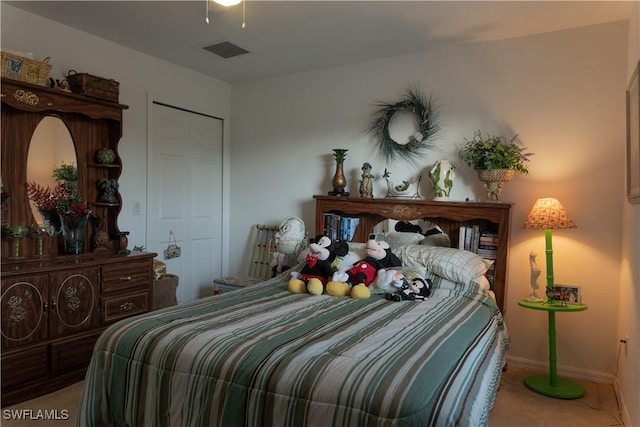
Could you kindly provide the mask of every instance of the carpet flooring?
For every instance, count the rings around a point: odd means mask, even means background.
[[[530,391],[523,383],[523,379],[534,371],[510,366],[503,374],[494,407],[490,414],[489,427],[600,427],[623,426],[620,419],[618,405],[612,385],[579,380],[586,390],[585,396],[579,399],[567,400],[550,398]],[[0,422],[1,427],[62,427],[73,426],[81,393],[82,383],[77,383],[56,392],[25,402],[13,406],[2,408],[2,418]],[[30,412],[21,410],[31,410],[30,417],[36,416],[38,410],[57,411],[52,413],[63,419],[45,421],[41,419],[17,420],[15,414]]]

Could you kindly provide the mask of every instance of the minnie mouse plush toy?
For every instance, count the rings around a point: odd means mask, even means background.
[[[420,277],[416,277],[410,281],[404,280],[405,283],[401,286],[399,291],[392,293],[385,293],[385,299],[393,301],[401,301],[405,300],[416,301],[422,301],[430,296],[432,283],[430,279],[424,279]]]

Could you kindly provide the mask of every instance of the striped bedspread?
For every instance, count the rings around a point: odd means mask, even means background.
[[[433,275],[434,289],[431,298],[423,302],[391,302],[376,294],[366,300],[337,297],[290,294],[286,289],[286,278],[269,280],[253,287],[146,314],[117,323],[104,332],[96,345],[86,378],[76,426],[221,426],[284,427],[319,426],[487,426],[488,413],[493,404],[509,340],[501,314],[490,296],[473,284],[456,284]]]

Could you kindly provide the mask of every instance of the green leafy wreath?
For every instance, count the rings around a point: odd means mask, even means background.
[[[405,93],[400,101],[395,103],[385,102],[378,102],[377,106],[381,108],[372,115],[371,125],[368,130],[378,147],[378,153],[390,162],[394,162],[398,159],[403,159],[416,163],[416,157],[424,155],[426,150],[432,148],[434,138],[439,130],[438,119],[438,112],[431,96],[427,96],[415,87],[411,87]],[[419,130],[411,136],[409,141],[405,144],[400,144],[393,140],[389,133],[389,125],[395,113],[406,110],[414,115]]]

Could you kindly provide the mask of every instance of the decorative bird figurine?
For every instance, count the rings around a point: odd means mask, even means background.
[[[409,180],[403,180],[401,184],[396,185],[389,179],[391,172],[385,168],[384,172],[383,177],[387,183],[387,193],[386,197],[406,197],[410,198],[419,199],[420,198],[419,191],[419,184],[421,177],[421,175],[416,178],[413,178]],[[415,189],[413,188],[413,184],[416,184]]]

